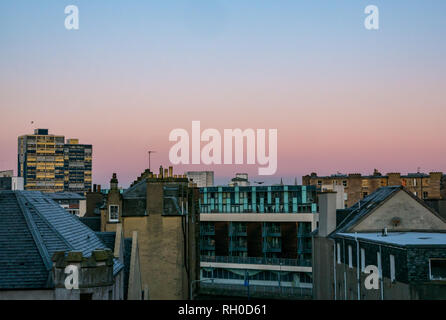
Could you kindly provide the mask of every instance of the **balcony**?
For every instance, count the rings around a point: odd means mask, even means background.
[[[263,265],[292,266],[311,267],[311,260],[307,259],[295,259],[275,258],[253,257],[242,257],[220,256],[210,256],[200,255],[200,262],[230,263],[241,264],[254,264]]]
[[[281,252],[281,244],[279,243],[264,242],[263,248],[263,252]]]
[[[251,297],[256,298],[279,299],[283,299],[298,300],[296,299],[308,300],[312,299],[312,288],[284,287],[275,286],[251,285],[249,287]],[[200,282],[200,294],[211,295],[218,295],[232,297],[237,296],[246,297],[247,293],[247,287],[243,285],[204,282]]]

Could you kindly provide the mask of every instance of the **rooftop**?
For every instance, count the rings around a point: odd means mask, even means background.
[[[56,200],[84,200],[87,199],[83,196],[77,193],[73,192],[57,192],[55,193],[46,193],[51,199]]]
[[[371,241],[376,242],[401,246],[446,246],[446,233],[415,232],[392,232],[387,233],[387,236],[383,236],[381,232],[377,233],[339,233],[336,235],[353,238],[357,237],[358,239]]]
[[[1,218],[0,229],[0,289],[33,289],[52,288],[54,284],[52,280],[52,263],[51,259],[54,253],[59,251],[72,252],[82,252],[84,257],[89,257],[95,249],[107,249],[106,245],[91,229],[86,226],[76,217],[70,214],[49,197],[38,191],[0,191],[0,214]],[[114,273],[119,272],[124,266],[115,258],[114,263]]]

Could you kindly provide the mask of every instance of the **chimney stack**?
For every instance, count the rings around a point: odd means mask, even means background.
[[[169,177],[173,178],[173,167],[171,166],[169,166]]]
[[[324,192],[319,194],[318,200],[319,206],[319,226],[318,235],[322,237],[326,237],[336,229],[336,192]]]

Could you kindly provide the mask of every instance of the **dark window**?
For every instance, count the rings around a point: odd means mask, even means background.
[[[434,259],[430,260],[430,279],[433,280],[446,280],[446,259]]]

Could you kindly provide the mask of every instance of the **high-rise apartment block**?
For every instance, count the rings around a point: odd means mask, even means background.
[[[79,139],[67,139],[67,142],[64,147],[64,170],[65,174],[64,181],[64,188],[66,191],[81,192],[91,190],[92,182],[92,145],[79,144]]]
[[[24,177],[24,186],[26,190],[34,190],[46,192],[59,192],[66,191],[83,192],[91,189],[92,155],[92,145],[79,145],[77,139],[70,139],[66,145],[64,136],[60,135],[53,135],[48,133],[48,129],[35,129],[34,134],[30,135],[23,135],[18,138],[18,176]]]

